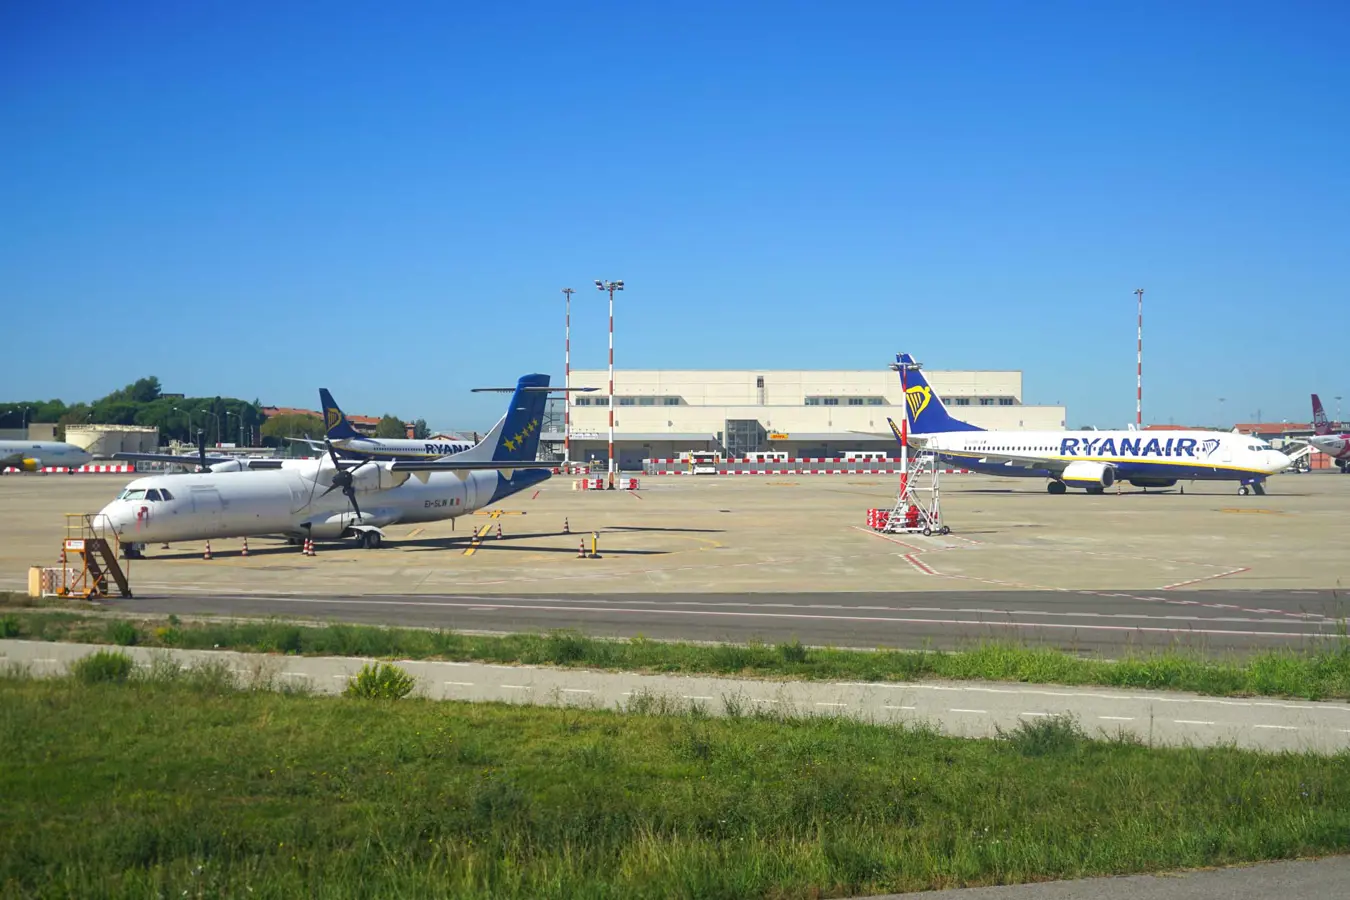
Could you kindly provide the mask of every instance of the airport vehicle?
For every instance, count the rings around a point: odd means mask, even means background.
[[[77,467],[90,462],[94,458],[87,451],[72,444],[63,442],[12,440],[0,440],[0,469],[11,467],[26,472],[36,472],[46,467]]]
[[[94,518],[97,528],[115,532],[128,556],[141,556],[147,543],[274,535],[297,539],[332,540],[352,538],[368,550],[380,547],[386,525],[441,520],[465,515],[549,478],[552,472],[536,460],[542,416],[548,393],[548,375],[524,375],[515,387],[507,413],[479,444],[461,453],[435,460],[347,460],[329,445],[324,456],[303,465],[226,477],[214,472],[147,477],[134,480]]]
[[[1331,425],[1318,395],[1312,394],[1314,434],[1309,440],[1313,448],[1328,455],[1343,474],[1350,474],[1350,433],[1333,433]]]
[[[907,367],[906,407],[910,445],[937,452],[941,459],[976,472],[1002,476],[1047,479],[1047,492],[1060,495],[1074,488],[1100,494],[1120,480],[1137,487],[1173,487],[1180,481],[1237,481],[1239,494],[1264,494],[1264,480],[1288,467],[1296,459],[1274,449],[1264,441],[1238,433],[1197,430],[1157,432],[1137,431],[987,431],[951,417],[939,396],[933,391],[909,354],[897,354],[897,367]]]

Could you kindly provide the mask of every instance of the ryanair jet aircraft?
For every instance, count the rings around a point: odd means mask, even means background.
[[[1173,487],[1180,481],[1238,481],[1238,494],[1264,494],[1264,479],[1287,468],[1294,460],[1261,440],[1237,433],[1212,431],[1169,431],[1164,433],[1133,431],[987,431],[954,418],[917,368],[909,368],[906,378],[906,408],[911,446],[936,452],[942,460],[984,474],[1048,479],[1047,492],[1061,495],[1071,487],[1098,494],[1121,480],[1137,487]],[[897,354],[897,368],[915,366],[911,355]]]
[[[470,513],[549,478],[552,470],[536,460],[541,424],[548,393],[549,376],[536,374],[520,378],[506,414],[479,444],[453,456],[435,460],[343,460],[331,446],[323,457],[282,468],[225,476],[215,472],[155,476],[133,480],[95,519],[98,530],[115,532],[127,556],[139,557],[148,543],[273,535],[321,540],[352,538],[364,548],[379,548],[385,526],[450,519]]]
[[[473,445],[466,441],[452,442],[409,439],[386,439],[363,436],[354,428],[326,388],[320,388],[319,392],[325,425],[327,444],[337,449],[339,456],[354,459],[434,459],[470,450]],[[292,438],[291,440],[308,444],[318,450],[325,449],[325,442],[306,438]]]

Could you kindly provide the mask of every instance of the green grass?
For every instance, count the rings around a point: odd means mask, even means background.
[[[1232,749],[1148,749],[1131,742],[1087,740],[1071,721],[1045,720],[992,741],[968,741],[917,730],[837,719],[669,714],[659,701],[639,697],[630,713],[409,699],[391,703],[234,690],[222,669],[184,670],[166,662],[118,684],[0,677],[0,897],[130,896],[622,898],[817,897],[1160,870],[1350,850],[1350,757],[1266,755]]]
[[[807,648],[797,641],[781,644],[713,645],[655,641],[639,637],[628,640],[595,639],[570,631],[493,637],[444,631],[337,624],[303,625],[282,620],[182,622],[175,616],[134,620],[54,610],[39,611],[16,609],[4,615],[0,628],[6,636],[29,639],[199,649],[225,649],[293,654],[515,663],[663,673],[712,674],[791,679],[887,681],[933,679],[979,680],[1181,690],[1216,696],[1280,696],[1313,699],[1350,699],[1350,638],[1327,638],[1303,650],[1271,651],[1243,657],[1211,657],[1194,650],[1135,651],[1113,661],[1077,656],[1057,649],[1010,642],[984,642],[959,651],[866,651]]]

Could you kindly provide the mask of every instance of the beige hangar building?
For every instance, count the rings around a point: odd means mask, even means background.
[[[794,458],[832,457],[850,451],[891,451],[897,449],[886,419],[902,415],[902,393],[898,374],[888,368],[871,371],[785,370],[615,370],[615,451],[621,470],[641,470],[643,459],[675,458],[684,450],[714,450],[735,458],[758,451],[784,451]],[[924,371],[926,378],[954,416],[986,429],[1053,430],[1065,428],[1066,414],[1064,406],[1023,406],[1021,371]],[[601,391],[569,394],[572,461],[605,461],[608,453],[608,373],[604,370],[572,370],[571,385],[601,387]],[[541,437],[556,459],[563,459],[563,400],[553,401]]]

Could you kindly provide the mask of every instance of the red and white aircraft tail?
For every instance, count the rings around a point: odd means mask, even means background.
[[[1318,395],[1314,393],[1311,395],[1313,415],[1314,434],[1319,436],[1324,435],[1329,435],[1331,432],[1331,426],[1323,406]]]

